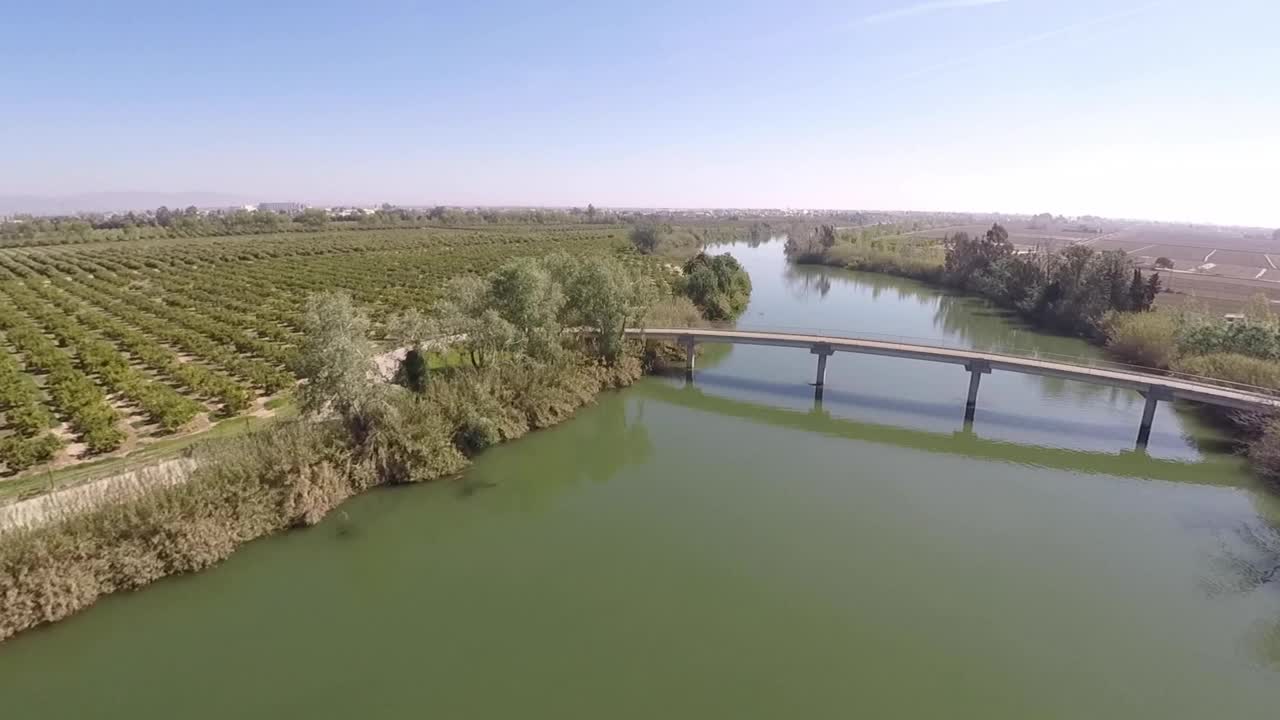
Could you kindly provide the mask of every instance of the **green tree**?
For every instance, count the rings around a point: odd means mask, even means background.
[[[1148,309],[1149,305],[1146,300],[1147,293],[1147,289],[1140,272],[1139,268],[1134,268],[1128,292],[1128,299],[1129,305],[1127,309],[1139,311]]]
[[[586,260],[579,260],[566,255],[547,257],[546,262],[557,281],[564,289],[566,299],[560,321],[564,327],[592,329],[600,355],[612,362],[621,356],[624,344],[624,332],[628,327],[637,325],[657,300],[658,288],[652,279],[635,269],[629,268],[618,260],[608,256]]]
[[[308,298],[303,318],[303,343],[298,357],[297,368],[305,381],[298,391],[303,413],[316,417],[332,412],[339,416],[354,442],[363,443],[379,417],[386,411],[386,399],[375,376],[374,347],[368,338],[369,318],[357,308],[347,293],[330,291],[314,294]]]
[[[1156,268],[1160,268],[1171,269],[1175,267],[1174,261],[1167,257],[1162,256],[1155,259],[1154,264]]]
[[[514,327],[519,337],[519,350],[533,357],[548,357],[560,347],[561,328],[558,318],[565,299],[562,287],[554,280],[544,264],[532,259],[524,258],[506,262],[488,278],[487,308],[494,310],[503,319]]]
[[[429,381],[429,345],[439,332],[433,320],[415,308],[405,311],[390,318],[387,323],[388,336],[407,350],[395,378],[396,382],[419,394],[424,392]]]
[[[310,230],[321,230],[329,224],[329,215],[325,210],[317,208],[307,208],[295,218],[295,222],[297,222]]]
[[[1160,278],[1158,273],[1152,273],[1148,279],[1145,290],[1144,297],[1144,305],[1143,310],[1149,310],[1154,304],[1155,299],[1161,291],[1162,287]]]
[[[420,395],[425,392],[428,385],[430,372],[429,363],[426,354],[417,347],[408,349],[401,365],[400,371],[397,375],[397,381],[412,392]]]
[[[712,257],[702,252],[684,264],[681,289],[709,320],[727,320],[739,316],[748,303],[751,291],[751,283],[749,275],[733,257],[727,253]]]
[[[432,318],[441,335],[441,341],[457,347],[468,355],[474,367],[484,367],[497,354],[516,350],[519,341],[518,332],[513,325],[488,306],[490,285],[486,279],[474,276],[454,277],[445,285],[442,298],[432,307]]]
[[[92,226],[87,222],[78,220],[65,223],[62,228],[67,234],[75,237],[82,242],[88,240],[92,233]]]
[[[659,230],[656,226],[647,224],[634,226],[630,233],[630,239],[635,248],[640,252],[644,254],[651,254],[657,251],[660,238]]]
[[[1008,232],[997,223],[980,238],[971,238],[966,232],[959,232],[944,239],[947,251],[944,267],[944,275],[952,284],[971,289],[975,289],[984,283],[982,275],[988,272],[992,266],[1013,254],[1013,248],[1008,239]]]
[[[828,250],[836,244],[837,240],[837,234],[833,225],[827,224],[823,224],[817,229],[818,239],[819,243],[824,250]]]

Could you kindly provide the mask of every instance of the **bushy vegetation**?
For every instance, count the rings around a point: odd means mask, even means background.
[[[1071,246],[1055,252],[1016,252],[1004,227],[997,224],[981,236],[972,237],[962,231],[946,238],[942,247],[922,239],[901,237],[899,227],[888,225],[842,232],[829,225],[793,230],[786,253],[797,262],[829,264],[852,269],[886,272],[940,283],[987,297],[998,305],[1017,311],[1033,323],[1044,328],[1100,340],[1104,337],[1104,320],[1111,312],[1142,312],[1150,309],[1161,287],[1158,274],[1143,276],[1123,251],[1098,251],[1086,246]]]
[[[1212,353],[1177,358],[1171,365],[1172,369],[1185,374],[1272,390],[1280,390],[1280,363],[1234,353]]]
[[[834,246],[827,255],[832,264],[851,270],[891,274],[920,280],[936,282],[940,280],[942,267],[939,249],[935,246],[922,243],[904,243],[898,244],[878,243],[876,248],[863,243],[849,243]]]
[[[1168,369],[1177,357],[1179,336],[1183,318],[1170,312],[1157,311],[1145,313],[1112,312],[1105,320],[1106,345],[1109,350],[1124,362],[1159,369]]]
[[[642,254],[662,256],[677,259],[685,258],[703,251],[708,245],[729,242],[743,238],[758,237],[767,226],[759,223],[740,227],[734,224],[717,224],[698,226],[673,225],[669,223],[642,222],[632,227],[629,238],[634,248]]]
[[[1192,318],[1179,336],[1178,349],[1181,354],[1192,355],[1218,353],[1229,353],[1270,360],[1280,360],[1280,324],[1273,317],[1259,318],[1247,317],[1233,322],[1225,322],[1218,318]]]
[[[663,298],[650,307],[642,322],[642,327],[655,328],[670,328],[697,327],[706,323],[701,312],[688,297],[681,295],[676,295]]]
[[[1111,352],[1127,362],[1159,369],[1172,369],[1202,376],[1269,388],[1270,367],[1280,369],[1280,319],[1272,312],[1265,297],[1254,298],[1243,317],[1231,320],[1191,307],[1176,311],[1161,311],[1146,313],[1115,313],[1106,318],[1107,347]]]
[[[683,273],[677,285],[678,291],[687,296],[708,320],[717,321],[734,319],[744,311],[749,300],[752,287],[749,275],[730,254],[712,256],[700,253],[683,265]]]
[[[402,208],[383,203],[379,208],[308,208],[292,213],[244,209],[203,211],[193,206],[173,209],[163,206],[151,211],[103,214],[86,213],[74,216],[42,217],[23,216],[0,222],[0,247],[29,247],[168,238],[201,238],[291,232],[315,232],[334,226],[349,230],[381,230],[395,228],[460,227],[525,225],[561,225],[615,223],[624,219],[615,212],[599,210],[592,205],[568,210],[533,208],[525,209],[453,208],[439,206],[429,209]]]
[[[1075,245],[1053,252],[1016,253],[1004,228],[997,224],[979,238],[959,233],[948,238],[943,278],[950,285],[986,296],[998,304],[1017,310],[1034,323],[1047,328],[1100,340],[1104,337],[1104,319],[1113,312],[1143,312],[1150,309],[1160,289],[1159,274],[1143,275],[1124,251],[1097,251],[1087,246]]]

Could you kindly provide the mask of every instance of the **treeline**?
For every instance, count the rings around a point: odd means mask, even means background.
[[[1014,309],[1041,327],[1097,339],[1105,338],[1104,320],[1111,312],[1144,312],[1150,310],[1162,286],[1157,272],[1144,276],[1123,250],[1099,251],[1087,246],[1073,245],[1057,251],[1016,252],[1004,227],[996,224],[981,237],[971,237],[962,231],[945,239],[946,253],[941,278],[946,284],[987,297],[1002,306]]]
[[[792,232],[785,250],[794,262],[835,265],[852,269],[896,274],[942,284],[986,297],[1001,306],[1014,310],[1039,327],[1101,341],[1105,338],[1105,318],[1112,312],[1144,312],[1150,309],[1162,286],[1158,273],[1143,274],[1123,250],[1101,251],[1077,244],[1055,251],[1040,250],[1020,251],[1014,247],[1005,228],[997,223],[983,235],[973,237],[962,231],[946,237],[940,246],[923,239],[901,237],[902,228],[892,224],[841,232],[829,224]]]
[[[147,213],[130,213],[108,216],[26,218],[0,223],[0,245],[27,246],[83,243],[110,240],[134,240],[159,237],[189,238],[257,234],[297,230],[314,230],[324,228],[330,220],[323,210],[308,210],[293,217],[275,212],[240,210],[229,213],[203,213],[193,207],[175,211],[162,207]]]
[[[397,207],[384,203],[380,208],[370,211],[353,208],[320,209],[308,208],[292,213],[261,210],[203,211],[193,206],[182,209],[158,208],[152,211],[53,217],[21,217],[0,223],[0,246],[25,246],[82,243],[110,240],[133,240],[156,237],[190,238],[316,231],[332,226],[347,229],[380,229],[426,227],[461,227],[507,225],[609,224],[620,222],[627,217],[614,211],[601,210],[591,206],[564,210],[535,208],[521,209],[459,208],[437,206],[429,209]]]

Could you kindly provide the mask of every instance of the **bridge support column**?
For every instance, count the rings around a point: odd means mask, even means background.
[[[811,347],[811,354],[816,355],[818,359],[817,368],[814,386],[819,389],[823,387],[825,383],[825,377],[828,357],[832,355],[834,351],[830,345],[826,343],[819,343]]]
[[[694,339],[690,336],[685,336],[681,338],[680,343],[685,350],[687,356],[685,373],[687,379],[692,380],[695,368],[696,346]]]
[[[965,410],[964,421],[968,426],[974,421],[978,391],[980,386],[981,376],[992,372],[989,362],[976,360],[966,363],[965,367],[970,373],[970,379]]]
[[[1159,400],[1172,400],[1172,394],[1165,388],[1151,386],[1142,394],[1146,399],[1136,444],[1137,449],[1144,450],[1148,444],[1155,411]]]

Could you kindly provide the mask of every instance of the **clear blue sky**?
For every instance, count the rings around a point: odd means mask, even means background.
[[[223,191],[261,199],[410,203],[814,207],[1042,211],[1280,225],[1280,2],[1273,0],[945,0],[602,2],[275,3],[229,0],[213,3],[121,2],[11,2],[0,18],[0,193],[45,195],[101,191]]]

